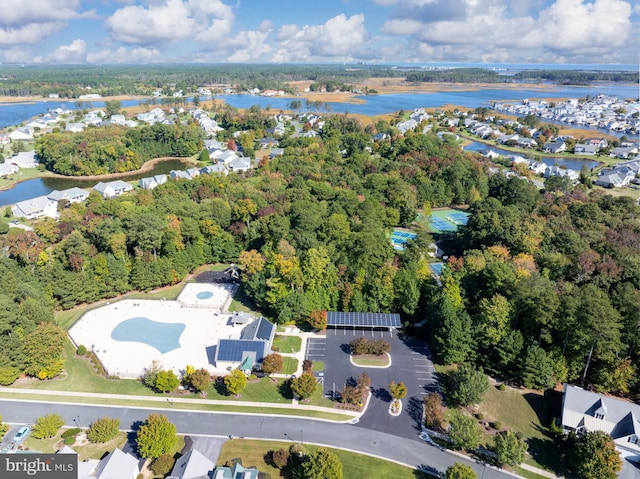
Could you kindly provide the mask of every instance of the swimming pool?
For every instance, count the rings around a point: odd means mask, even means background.
[[[120,322],[113,330],[111,334],[111,338],[117,341],[126,342],[136,342],[146,344],[156,349],[162,354],[164,354],[174,350],[180,348],[180,337],[187,326],[182,323],[166,323],[154,321],[144,317],[135,317]]]
[[[200,300],[204,300],[212,298],[214,295],[214,293],[210,291],[201,291],[196,294],[196,298]]]

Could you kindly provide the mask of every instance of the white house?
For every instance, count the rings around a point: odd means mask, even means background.
[[[610,435],[614,441],[616,448],[623,457],[640,462],[640,405],[588,391],[565,383],[564,388],[562,412],[562,428],[566,433],[573,432],[580,434],[597,431],[601,431]]]
[[[35,157],[35,151],[29,151],[27,152],[20,152],[15,155],[7,160],[6,161],[10,163],[14,164],[20,168],[33,168],[37,167],[38,162]]]
[[[13,216],[28,219],[33,219],[45,217],[57,218],[57,201],[52,200],[45,196],[41,196],[23,201],[17,203],[11,208]]]
[[[9,133],[9,137],[12,141],[25,140],[29,140],[33,139],[33,135],[31,131],[27,129],[21,128],[19,128]]]
[[[93,190],[97,191],[102,197],[106,199],[121,195],[129,191],[133,190],[132,185],[128,183],[121,180],[115,180],[107,183],[101,182],[97,184],[93,187]]]
[[[110,453],[98,464],[95,477],[98,479],[136,479],[140,472],[137,458],[136,457],[117,448]]]
[[[0,164],[0,176],[6,176],[17,173],[19,169],[16,165],[9,163],[2,163],[4,164]]]
[[[62,200],[67,200],[71,203],[79,203],[85,201],[89,196],[89,192],[80,188],[73,187],[62,191],[58,190],[55,190],[49,193],[47,196],[50,200],[58,202]]]
[[[143,178],[139,180],[139,186],[143,189],[147,190],[151,190],[160,185],[165,183],[167,180],[167,175],[163,174],[159,174],[161,175],[156,175],[152,177]]]

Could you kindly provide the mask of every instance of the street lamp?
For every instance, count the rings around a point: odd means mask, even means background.
[[[75,423],[78,428],[82,429],[81,423],[80,420],[80,416],[75,416],[77,417],[73,418],[73,422]]]

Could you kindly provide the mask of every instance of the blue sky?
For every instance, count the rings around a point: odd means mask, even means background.
[[[236,0],[2,0],[0,12],[0,63],[153,63],[186,62],[286,63],[297,62],[435,63],[443,62],[504,63],[638,63],[640,47],[640,0]]]

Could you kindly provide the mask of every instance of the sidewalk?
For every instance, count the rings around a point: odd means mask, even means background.
[[[519,465],[521,468],[547,478],[552,479],[565,479],[561,476],[557,476],[551,472],[523,463]]]

